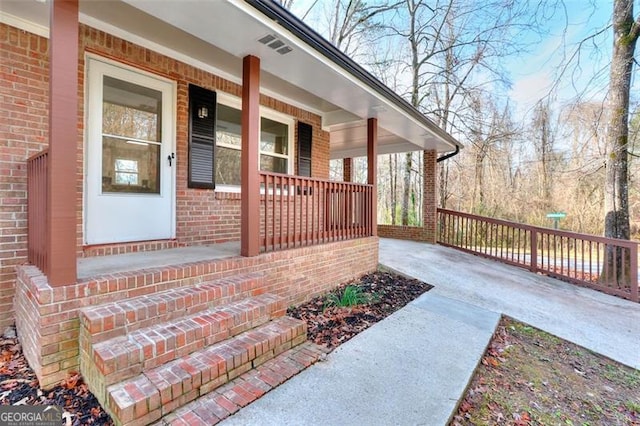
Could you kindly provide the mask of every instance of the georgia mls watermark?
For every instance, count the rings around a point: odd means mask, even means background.
[[[0,406],[0,426],[61,426],[63,411],[62,407],[53,405],[45,406],[32,406],[23,405],[19,406]]]

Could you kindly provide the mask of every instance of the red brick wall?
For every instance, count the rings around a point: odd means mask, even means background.
[[[269,253],[250,258],[238,257],[193,263],[143,271],[139,273],[127,272],[107,276],[103,278],[64,287],[51,288],[38,269],[32,266],[19,266],[16,300],[16,324],[21,337],[25,356],[35,371],[42,386],[46,388],[53,386],[65,378],[69,370],[79,371],[79,308],[162,291],[168,289],[245,273],[261,272],[265,274],[264,291],[280,295],[286,299],[287,306],[304,302],[310,298],[325,293],[339,284],[356,278],[377,268],[378,260],[378,238],[370,237]]]
[[[26,262],[27,219],[26,206],[26,159],[46,146],[48,139],[47,127],[48,123],[48,77],[47,40],[37,36],[0,23],[0,332],[13,321],[13,303],[15,275],[16,266]]]
[[[240,96],[240,86],[206,72],[81,24],[80,30],[78,76],[79,109],[78,126],[78,155],[76,159],[78,203],[77,210],[77,244],[79,256],[103,255],[155,249],[180,245],[205,244],[239,239],[240,194],[229,194],[218,191],[191,189],[187,188],[187,110],[188,106],[187,89],[189,83]],[[84,247],[82,221],[84,161],[84,84],[85,52],[91,52],[174,80],[177,84],[176,151],[177,161],[176,240]],[[48,146],[48,39],[0,23],[0,207],[0,330],[13,321],[12,305],[16,266],[26,262],[26,158]],[[311,124],[313,128],[312,174],[318,178],[329,178],[329,134],[321,130],[321,117],[266,96],[261,96],[261,104]]]
[[[407,240],[427,242],[432,242],[428,239],[428,235],[422,227],[414,226],[390,225],[378,225],[378,236],[381,238],[389,238]]]
[[[436,166],[437,154],[435,150],[423,151],[423,227],[394,225],[378,225],[378,236],[384,238],[391,238],[437,243],[437,181]]]

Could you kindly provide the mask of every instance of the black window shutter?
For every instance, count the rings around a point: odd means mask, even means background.
[[[312,144],[312,126],[306,123],[298,122],[298,172],[299,176],[311,177]]]
[[[215,156],[216,134],[216,92],[190,84],[189,89],[189,158],[188,187],[194,188],[215,189]]]

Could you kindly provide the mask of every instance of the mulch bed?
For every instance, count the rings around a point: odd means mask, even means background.
[[[340,294],[347,285],[356,285],[366,294],[374,296],[374,301],[365,305],[347,308],[343,307],[329,307],[325,308],[326,296],[315,298],[305,304],[289,309],[288,315],[306,321],[308,328],[308,338],[316,344],[325,345],[328,349],[333,349],[377,322],[385,318],[433,287],[421,281],[388,272],[376,271],[350,283],[343,284],[331,293]]]
[[[433,287],[420,281],[387,272],[378,271],[364,276],[354,282],[343,284],[332,293],[338,294],[348,285],[358,286],[364,294],[372,296],[371,301],[364,305],[349,308],[333,307],[325,309],[326,296],[316,298],[302,305],[289,309],[288,315],[305,320],[308,325],[309,340],[333,349],[367,328],[396,311]],[[26,361],[14,328],[8,328],[0,339],[0,405],[61,405],[65,411],[63,422],[66,426],[87,425],[113,425],[112,419],[101,407],[78,373],[72,373],[58,386],[49,391],[40,390],[37,377]]]
[[[49,391],[44,391],[39,388],[39,384],[35,374],[28,364],[23,354],[21,345],[15,335],[14,328],[9,328],[0,339],[0,405],[57,405],[63,407],[65,411],[62,422],[66,425],[113,425],[111,418],[101,407],[95,397],[90,392],[78,373],[72,373],[58,386]]]

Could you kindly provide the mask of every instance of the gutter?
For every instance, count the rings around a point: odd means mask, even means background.
[[[455,151],[449,153],[441,156],[437,158],[436,162],[438,163],[453,157],[457,155],[460,151],[460,146],[456,144]]]
[[[388,101],[394,104],[410,116],[426,127],[438,137],[456,147],[455,156],[459,151],[462,144],[420,112],[408,102],[380,81],[307,25],[280,5],[271,0],[245,0],[245,2],[287,30],[331,61],[364,83]]]

